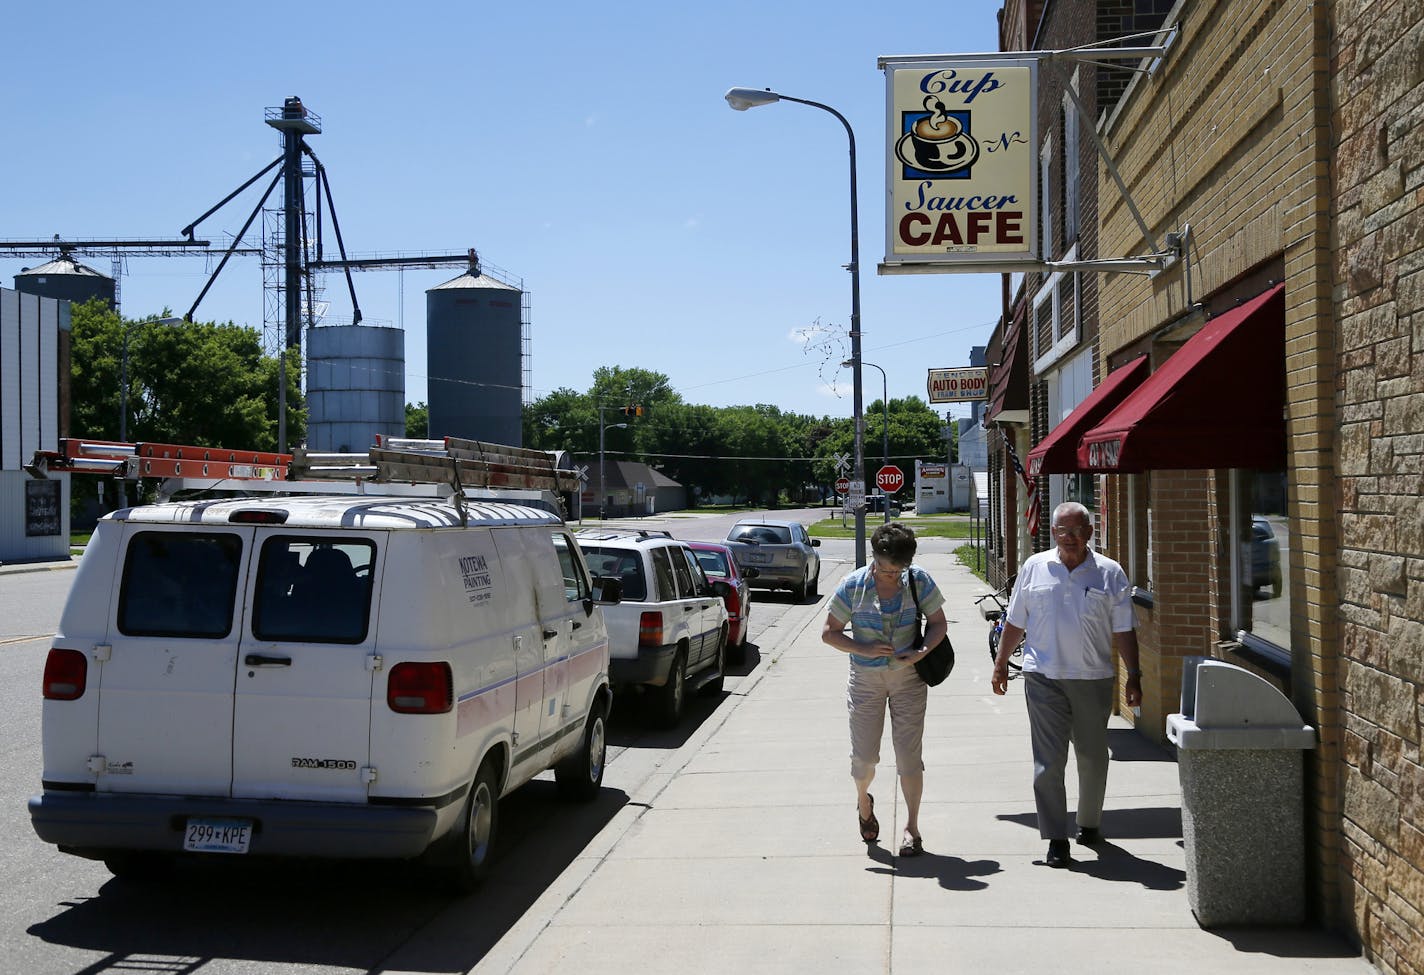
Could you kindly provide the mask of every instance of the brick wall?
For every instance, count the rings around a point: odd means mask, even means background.
[[[1350,927],[1342,905],[1339,816],[1342,733],[1336,557],[1339,544],[1335,498],[1335,388],[1337,371],[1331,212],[1330,6],[1275,1],[1255,4],[1202,0],[1182,6],[1182,32],[1152,76],[1139,76],[1102,132],[1149,230],[1159,245],[1167,233],[1191,226],[1191,259],[1158,276],[1108,275],[1099,282],[1100,349],[1105,358],[1151,343],[1156,333],[1208,296],[1218,296],[1215,311],[1280,279],[1286,284],[1288,515],[1291,523],[1290,672],[1284,684],[1306,721],[1319,729],[1320,747],[1310,760],[1307,788],[1311,890],[1315,916],[1330,926]],[[1179,654],[1215,654],[1233,635],[1222,572],[1229,572],[1230,553],[1213,525],[1221,523],[1225,494],[1219,473],[1179,475],[1152,472],[1154,609],[1147,627],[1163,667]],[[1125,257],[1151,248],[1107,173],[1099,170],[1100,255]],[[1159,548],[1158,530],[1171,530],[1159,498],[1170,489],[1199,522],[1174,526],[1200,540],[1175,539],[1172,560]],[[1180,666],[1145,688],[1144,712],[1175,708]],[[1197,600],[1199,619],[1168,618],[1184,600]]]
[[[1424,56],[1424,7],[1405,0],[1333,2],[1334,199],[1337,213],[1333,294],[1339,328],[1338,457],[1341,537],[1339,575],[1344,787],[1341,808],[1348,910],[1368,957],[1385,972],[1424,973],[1424,767],[1421,763],[1421,706],[1424,696],[1424,462],[1424,147]]]

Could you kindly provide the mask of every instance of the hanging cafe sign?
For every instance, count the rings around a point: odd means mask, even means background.
[[[952,271],[956,264],[1002,264],[1005,271],[1013,271],[1014,265],[1038,262],[1036,93],[1038,62],[1034,57],[979,55],[879,59],[887,81],[886,173],[888,201],[886,255],[879,272]]]

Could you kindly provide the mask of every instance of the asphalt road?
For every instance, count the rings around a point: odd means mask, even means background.
[[[62,854],[34,837],[25,803],[40,782],[40,686],[45,657],[74,573],[61,570],[0,576],[0,826],[6,838],[0,853],[0,971],[44,975],[134,972],[276,975],[288,973],[465,972],[473,967],[602,829],[637,789],[716,709],[793,627],[822,611],[815,600],[796,605],[788,593],[754,593],[748,660],[730,670],[722,696],[695,699],[680,728],[663,732],[645,728],[634,707],[617,706],[610,728],[609,758],[602,795],[591,804],[570,804],[558,799],[551,776],[534,781],[502,802],[498,862],[481,891],[457,900],[434,891],[415,868],[392,863],[252,862],[233,858],[180,866],[163,885],[147,886],[114,879],[102,864]],[[737,516],[672,515],[615,523],[668,529],[676,538],[719,541]],[[827,539],[821,547],[824,580],[853,560],[853,542]],[[774,514],[808,522],[825,516],[829,509]]]

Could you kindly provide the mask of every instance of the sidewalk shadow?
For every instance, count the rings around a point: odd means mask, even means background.
[[[1176,763],[1176,757],[1172,750],[1145,738],[1137,730],[1126,728],[1108,728],[1107,736],[1111,762],[1159,762]]]
[[[1185,885],[1186,875],[1185,871],[1136,856],[1124,849],[1108,841],[1091,848],[1076,847],[1070,869],[1105,881],[1137,883],[1146,889],[1168,891],[1181,889]],[[1092,849],[1097,855],[1096,859],[1079,859],[1081,850]]]
[[[927,849],[919,857],[901,857],[876,843],[867,846],[867,855],[881,866],[869,867],[868,872],[912,878],[936,879],[941,887],[948,890],[973,891],[987,889],[989,883],[975,878],[1001,873],[1003,868],[997,860],[981,860],[969,861],[959,857],[937,854]]]
[[[1181,839],[1183,834],[1180,808],[1175,806],[1165,807],[1143,807],[1127,809],[1109,809],[1103,811],[1101,829],[1105,836],[1111,839]],[[1037,830],[1037,815],[1032,811],[998,815],[999,820],[1013,823]]]
[[[1326,930],[1298,927],[1275,928],[1238,928],[1202,929],[1207,933],[1229,943],[1237,951],[1244,954],[1261,954],[1296,959],[1359,958],[1361,953],[1342,938]]]

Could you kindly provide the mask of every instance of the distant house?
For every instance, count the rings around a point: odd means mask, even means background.
[[[582,495],[583,517],[598,517],[601,507],[606,517],[623,517],[683,509],[689,506],[686,487],[646,464],[637,461],[607,460],[604,464],[607,481],[606,491],[601,488],[599,466],[596,458],[589,465],[588,489]]]

